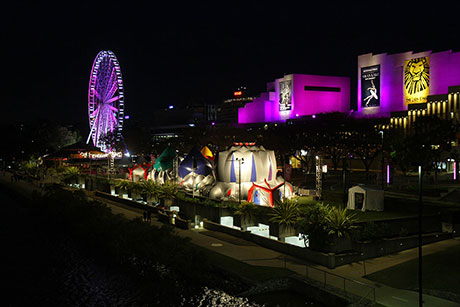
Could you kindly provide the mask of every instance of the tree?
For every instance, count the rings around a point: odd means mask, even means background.
[[[160,186],[152,180],[150,179],[141,183],[141,193],[145,194],[149,202],[156,201],[157,201],[160,194]]]
[[[434,169],[435,180],[435,184],[437,184],[437,176],[438,168],[436,163],[440,161],[441,153],[450,151],[452,143],[455,139],[457,128],[458,128],[452,120],[445,120],[435,116],[427,116],[418,118],[413,124],[411,133],[407,140],[411,145],[413,161],[423,166],[423,169],[427,170]]]
[[[376,122],[372,120],[368,119],[359,119],[354,122],[353,128],[351,134],[350,141],[351,141],[350,145],[352,148],[352,153],[361,159],[365,169],[366,174],[366,178],[369,179],[369,171],[372,164],[376,157],[383,151],[382,146],[382,141],[381,136],[376,128]]]
[[[389,155],[391,163],[396,165],[403,174],[405,177],[409,171],[411,167],[412,161],[412,154],[411,147],[409,144],[409,142],[401,131],[395,129],[391,129],[386,132],[387,137],[385,139],[385,143],[387,148],[390,153]]]
[[[79,180],[80,172],[78,167],[66,167],[63,173],[63,181],[68,184],[77,182],[78,178]]]

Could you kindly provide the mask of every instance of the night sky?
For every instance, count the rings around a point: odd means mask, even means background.
[[[357,55],[365,53],[458,50],[460,46],[459,4],[449,5],[439,2],[413,2],[410,6],[382,1],[358,5],[348,0],[339,5],[324,1],[302,1],[302,5],[287,1],[271,2],[196,2],[161,4],[153,1],[148,4],[120,4],[108,1],[100,4],[64,1],[60,6],[20,3],[4,8],[1,23],[2,69],[4,80],[2,86],[3,117],[5,122],[36,119],[51,119],[63,123],[87,122],[87,88],[92,63],[99,50],[113,50],[120,62],[125,88],[126,113],[134,120],[148,121],[154,113],[171,104],[177,106],[195,102],[200,103],[216,104],[229,97],[238,86],[246,85],[254,96],[265,89],[265,84],[286,74],[297,73],[348,76],[352,78],[352,99],[356,96]]]

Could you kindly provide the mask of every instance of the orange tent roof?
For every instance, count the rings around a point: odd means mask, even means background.
[[[204,146],[201,151],[200,151],[202,155],[211,160],[214,160],[214,156],[210,149],[206,146]]]

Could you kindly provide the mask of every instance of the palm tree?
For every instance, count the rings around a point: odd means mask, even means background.
[[[128,192],[131,194],[131,198],[136,201],[142,191],[141,185],[139,182],[129,181],[128,188]]]
[[[279,232],[279,236],[282,241],[285,237],[290,236],[295,234],[294,226],[296,225],[300,218],[300,214],[299,205],[296,200],[286,199],[282,201],[276,201],[275,206],[271,214],[270,222],[278,223],[280,228]]]
[[[152,204],[152,202],[157,202],[160,192],[160,188],[158,184],[153,181],[153,180],[150,179],[141,183],[141,192],[147,196],[147,200],[149,204]]]
[[[175,199],[178,191],[178,185],[170,181],[166,181],[164,184],[159,186],[159,197],[160,199],[164,199],[166,207],[172,205],[173,200]]]
[[[119,194],[122,198],[123,196],[121,195],[125,194],[126,195],[130,186],[130,181],[126,180],[118,180],[115,182],[115,186],[119,188]],[[125,193],[122,193],[123,190]]]
[[[63,173],[63,181],[68,184],[77,183],[80,175],[80,172],[78,167],[66,167]]]

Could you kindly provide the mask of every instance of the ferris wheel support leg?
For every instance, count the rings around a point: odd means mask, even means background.
[[[93,123],[93,127],[91,129],[87,139],[86,144],[88,144],[91,138],[92,134],[94,130],[95,125]]]

